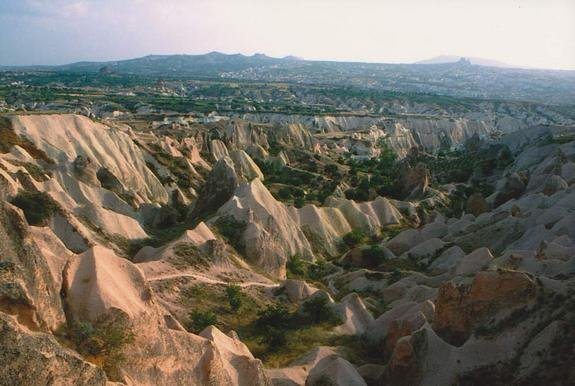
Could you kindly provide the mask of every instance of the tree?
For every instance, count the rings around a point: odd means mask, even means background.
[[[365,236],[365,234],[360,230],[354,230],[350,232],[343,236],[343,240],[346,245],[350,248],[352,248],[358,245],[364,240]]]
[[[226,294],[231,308],[234,312],[238,311],[241,307],[243,302],[242,297],[241,287],[235,284],[231,284],[227,286],[226,290]]]
[[[287,270],[290,275],[291,276],[300,277],[304,277],[306,274],[306,267],[304,261],[298,256],[300,255],[294,255],[288,259],[288,261],[286,265]]]
[[[328,302],[327,296],[315,296],[303,303],[302,307],[302,311],[304,315],[307,322],[312,324],[316,324],[325,322],[336,325],[335,324],[341,323],[341,319],[339,317],[334,311]]]
[[[188,329],[189,330],[194,333],[199,333],[207,327],[211,325],[215,325],[217,322],[217,316],[211,311],[194,311],[190,313],[190,319],[187,325]]]
[[[382,264],[385,259],[384,252],[382,247],[378,245],[373,245],[367,248],[362,251],[362,260],[366,267],[370,268],[374,268]]]
[[[258,317],[254,323],[255,326],[261,334],[261,342],[268,345],[272,349],[277,349],[284,345],[287,341],[286,334],[292,320],[292,316],[287,308],[281,304],[273,304],[268,306],[264,309],[258,312]]]

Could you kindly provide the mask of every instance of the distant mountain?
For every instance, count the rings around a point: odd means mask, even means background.
[[[280,63],[283,59],[269,57],[263,54],[256,54],[249,56],[241,54],[226,54],[218,52],[211,52],[207,54],[195,55],[151,55],[134,59],[106,62],[79,62],[61,66],[56,66],[52,68],[60,71],[83,72],[96,72],[105,66],[111,71],[118,73],[163,76],[200,76],[217,77],[223,73],[240,71],[255,67],[265,66]]]
[[[228,79],[263,82],[302,83],[321,85],[333,85],[393,92],[421,93],[459,97],[509,99],[550,103],[575,103],[575,71],[547,70],[513,68],[502,63],[474,58],[448,57],[444,56],[412,64],[396,64],[305,60],[291,56],[277,59],[263,54],[248,55],[211,52],[203,55],[151,55],[134,59],[104,62],[81,62],[58,66],[11,67],[3,70],[35,70],[112,77],[132,75],[163,79],[169,78],[190,79]]]
[[[284,60],[299,61],[306,60],[301,57],[296,56],[292,55],[289,55],[282,58]]]
[[[442,55],[429,59],[416,62],[414,64],[439,64],[454,63],[462,61],[467,61],[473,65],[478,65],[492,67],[509,68],[514,67],[505,63],[489,59],[480,58],[472,57],[465,57],[449,55]]]

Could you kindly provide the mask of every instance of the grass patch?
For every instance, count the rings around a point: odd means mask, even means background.
[[[173,249],[174,255],[177,257],[172,262],[175,267],[182,269],[189,267],[196,267],[196,268],[208,266],[210,261],[203,255],[195,245],[191,243],[182,242],[174,245]]]
[[[131,326],[128,321],[121,318],[111,318],[92,323],[88,322],[72,322],[66,332],[59,337],[65,339],[85,358],[90,362],[99,366],[104,369],[110,381],[122,381],[120,369],[125,360],[123,353],[124,348],[134,341],[134,334]]]
[[[214,224],[218,232],[227,240],[229,244],[233,247],[241,254],[243,254],[245,247],[244,242],[243,244],[242,236],[247,226],[245,222],[236,220],[234,216],[224,216],[217,219]]]
[[[49,195],[43,192],[37,192],[22,190],[11,200],[12,204],[23,210],[26,219],[29,224],[35,226],[43,226],[51,216],[59,210],[58,206]]]
[[[54,164],[54,161],[47,156],[45,152],[39,149],[31,142],[27,139],[19,137],[13,130],[11,123],[6,117],[0,117],[0,153],[9,153],[12,147],[18,145],[27,151],[33,158],[42,160],[49,164]]]

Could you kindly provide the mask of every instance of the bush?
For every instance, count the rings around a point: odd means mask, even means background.
[[[269,346],[271,351],[277,351],[283,346],[287,343],[287,332],[280,327],[276,328],[277,327],[269,327],[262,331],[262,334],[260,338],[260,342]]]
[[[350,248],[352,248],[358,245],[365,239],[365,235],[362,231],[358,230],[354,230],[350,232],[343,236],[343,240],[346,245]]]
[[[281,200],[287,200],[291,199],[292,196],[291,189],[286,187],[283,187],[279,189],[278,194],[278,198]]]
[[[186,327],[190,331],[194,333],[199,333],[207,327],[211,325],[217,324],[217,316],[211,311],[193,311],[190,315],[190,319]]]
[[[385,259],[384,252],[382,247],[378,245],[373,245],[368,248],[362,250],[362,260],[366,267],[370,268],[374,268],[378,266],[383,263]]]
[[[102,362],[102,366],[111,380],[119,380],[118,368],[124,360],[122,351],[125,346],[133,342],[134,336],[131,328],[127,323],[118,319],[113,320],[103,321],[94,324],[87,322],[74,323],[70,331],[70,338],[75,345],[78,352],[85,356],[87,355],[98,358]]]
[[[261,343],[268,345],[273,350],[277,350],[283,346],[287,341],[287,329],[289,329],[292,319],[290,312],[286,307],[280,304],[273,304],[258,312],[258,318],[254,321],[254,325],[258,331]]]
[[[286,266],[289,277],[304,277],[306,274],[306,266],[304,262],[298,255],[294,255],[288,259]]]
[[[303,303],[302,307],[302,311],[304,315],[306,322],[312,324],[324,323],[329,323],[335,325],[341,323],[341,319],[339,317],[328,303],[328,300],[326,296],[315,296]]]
[[[242,303],[242,296],[241,287],[238,287],[240,286],[234,284],[230,284],[226,289],[226,295],[228,299],[231,308],[234,312],[238,311],[241,307]]]
[[[294,204],[296,208],[302,208],[305,204],[305,200],[303,198],[299,197],[298,197],[294,200]]]
[[[284,305],[280,304],[272,304],[263,309],[258,312],[258,317],[255,322],[256,326],[265,329],[270,327],[279,326],[284,326],[288,325],[291,320],[291,316],[288,309]]]
[[[243,252],[245,246],[244,245],[242,240],[242,236],[247,226],[245,222],[236,220],[234,216],[229,215],[227,216],[221,217],[216,220],[215,225],[219,233],[239,252]]]
[[[47,219],[55,213],[58,209],[58,207],[51,197],[45,193],[41,192],[21,191],[12,199],[12,204],[23,210],[26,219],[30,225],[45,225]]]
[[[313,280],[319,280],[328,275],[334,272],[334,267],[329,265],[325,260],[318,260],[315,264],[311,264],[308,268],[308,277]]]

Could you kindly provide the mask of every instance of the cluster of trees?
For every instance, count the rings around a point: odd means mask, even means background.
[[[287,275],[290,278],[307,279],[316,281],[334,272],[334,266],[326,261],[324,260],[319,260],[313,263],[306,262],[297,255],[294,256],[290,257],[286,263]]]
[[[380,157],[366,160],[349,160],[349,180],[352,187],[345,192],[346,198],[358,201],[364,201],[369,200],[372,192],[382,196],[400,198],[402,192],[400,163],[396,154],[385,142],[381,141],[377,144],[381,149]]]
[[[90,356],[98,359],[110,380],[121,380],[118,370],[124,360],[123,349],[135,340],[131,325],[123,318],[113,317],[108,319],[95,322],[96,323],[72,321],[67,333],[68,337],[75,347],[78,352],[85,356]]]
[[[254,321],[253,326],[260,336],[261,343],[265,344],[272,350],[277,350],[287,342],[289,332],[295,330],[303,328],[307,326],[320,324],[324,323],[333,326],[341,323],[341,320],[330,305],[326,296],[315,296],[304,302],[299,310],[291,312],[282,303],[275,303],[268,306],[260,311],[256,320]]]
[[[218,325],[218,316],[211,310],[194,310],[189,315],[186,327],[190,332],[199,333],[207,327],[211,325]],[[236,284],[229,284],[225,289],[225,295],[228,301],[231,313],[238,313],[244,304],[245,297],[240,286]]]

